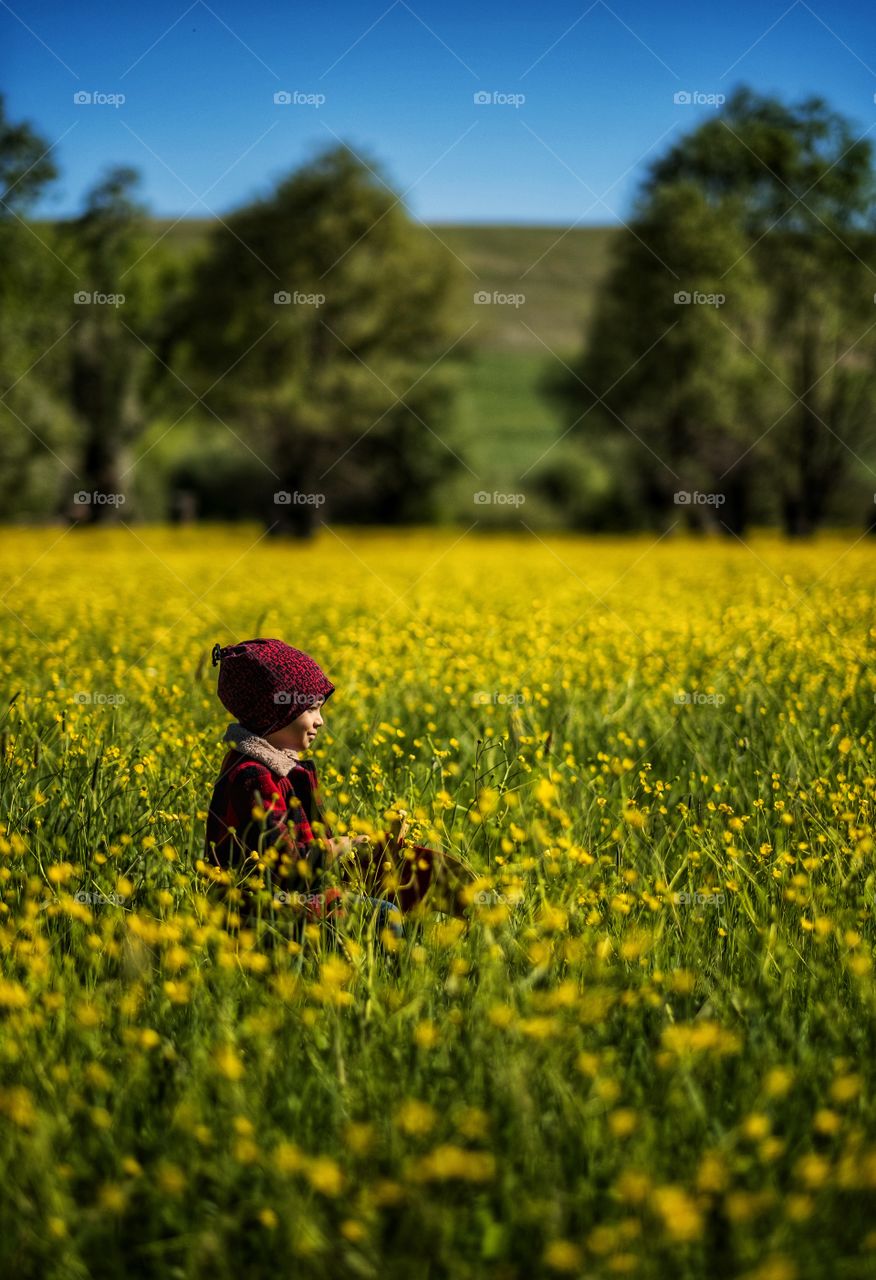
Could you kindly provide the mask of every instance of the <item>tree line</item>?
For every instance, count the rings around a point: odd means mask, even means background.
[[[310,533],[321,511],[342,522],[418,523],[441,518],[440,485],[456,469],[455,400],[474,349],[460,336],[466,300],[461,268],[437,237],[411,217],[372,157],[363,161],[342,145],[326,149],[213,227],[201,248],[182,254],[151,220],[133,168],[111,166],[87,193],[80,216],[55,223],[33,221],[32,206],[60,177],[46,143],[28,123],[10,121],[0,95],[0,302],[2,495],[4,519],[68,519],[87,524],[117,518],[131,495],[157,487],[170,517],[261,518],[276,532]],[[583,529],[665,528],[671,521],[738,535],[754,524],[776,524],[796,536],[830,523],[870,524],[876,483],[872,398],[876,385],[876,250],[872,145],[818,97],[792,107],[742,87],[710,119],[690,130],[651,165],[613,251],[579,354],[541,387],[561,412],[564,432],[531,483],[565,525]],[[163,444],[184,421],[198,426],[176,456]]]

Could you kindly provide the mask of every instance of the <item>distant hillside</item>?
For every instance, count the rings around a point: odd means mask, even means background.
[[[578,349],[598,285],[608,267],[609,249],[619,230],[614,227],[585,227],[565,230],[561,227],[528,227],[493,225],[435,224],[429,228],[462,263],[472,288],[471,318],[479,323],[471,336],[476,345],[486,351],[545,351],[542,342],[565,356]],[[172,220],[155,220],[156,237],[166,231],[163,246],[182,256],[202,247],[212,220],[185,219],[173,226]],[[523,294],[526,300],[519,308],[506,304],[474,305],[473,298],[477,291]]]
[[[485,350],[545,350],[533,333],[564,356],[578,349],[599,284],[607,270],[610,246],[619,234],[616,227],[593,227],[568,230],[558,227],[523,227],[482,225],[436,225],[432,229],[465,265],[477,274],[472,279],[473,290],[498,291],[505,294],[522,293],[526,301],[518,308],[507,305],[477,307],[478,328],[472,336]]]

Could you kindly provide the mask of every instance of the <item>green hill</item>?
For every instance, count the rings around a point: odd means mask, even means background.
[[[599,284],[608,264],[608,251],[619,230],[612,227],[585,227],[579,228],[446,224],[433,224],[428,229],[455,256],[471,286],[472,304],[460,318],[460,333],[474,320],[478,322],[471,339],[480,350],[516,352],[526,351],[545,353],[545,345],[566,358],[578,347]],[[170,220],[155,220],[154,227],[165,249],[182,257],[202,247],[207,232],[213,224],[211,220],[185,219],[175,224]],[[503,304],[475,305],[474,294],[480,291],[525,297],[521,306]]]
[[[471,302],[458,319],[461,334],[475,321],[470,337],[476,355],[466,370],[453,446],[488,486],[502,487],[514,482],[562,432],[564,425],[539,389],[539,381],[561,359],[567,362],[579,349],[618,229],[613,227],[574,228],[467,224],[436,224],[429,229],[458,260],[471,284]],[[156,235],[166,232],[163,244],[170,252],[184,255],[200,249],[211,223],[206,220],[187,219],[175,224],[156,220]],[[476,304],[473,297],[478,293],[524,296],[520,306],[499,302]],[[467,479],[459,484],[462,493],[471,487]]]
[[[460,225],[437,225],[430,228],[471,273],[472,290],[523,295],[525,301],[518,307],[504,304],[473,307],[473,316],[479,323],[472,337],[483,350],[517,352],[527,350],[546,354],[545,346],[566,358],[578,348],[600,282],[607,268],[609,248],[619,231],[608,227],[575,228]]]

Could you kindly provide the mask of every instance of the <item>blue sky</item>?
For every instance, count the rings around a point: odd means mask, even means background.
[[[741,82],[792,101],[817,92],[876,140],[876,11],[859,3],[751,2],[727,6],[633,0],[551,1],[516,12],[509,3],[387,0],[319,4],[162,0],[139,5],[49,0],[39,5],[0,1],[0,82],[12,120],[27,119],[53,147],[62,178],[35,211],[39,217],[68,216],[79,210],[85,192],[111,163],[133,164],[143,175],[143,196],[155,215],[203,217],[230,212],[325,146],[342,139],[382,173],[416,217],[429,222],[487,222],[564,225],[609,224],[625,217],[645,163],[716,107],[673,102],[676,92],[727,95]],[[74,102],[75,93],[125,96],[124,104]],[[275,92],[303,94],[302,102],[275,104]]]

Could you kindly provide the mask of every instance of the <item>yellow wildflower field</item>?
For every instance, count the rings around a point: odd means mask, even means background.
[[[871,1274],[876,1270],[874,1060],[874,674],[876,559],[870,538],[708,540],[323,528],[312,543],[271,539],[256,527],[140,528],[7,530],[0,537],[3,590],[0,858],[0,1086],[3,1274],[52,1277],[111,1276],[610,1277],[747,1276],[764,1280]],[[269,946],[268,925],[241,929],[215,899],[203,859],[206,813],[229,718],[217,699],[210,648],[257,636],[277,637],[311,654],[336,686],[314,754],[334,833],[373,832],[401,807],[417,841],[456,852],[475,872],[464,920],[427,910],[406,917],[401,940],[352,912],[333,928],[313,923]]]

